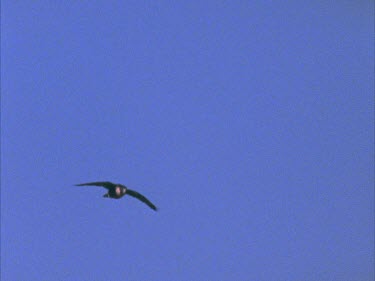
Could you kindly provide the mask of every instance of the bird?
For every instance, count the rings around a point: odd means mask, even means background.
[[[105,188],[109,191],[107,193],[102,196],[104,197],[116,199],[119,199],[125,195],[126,194],[138,199],[147,205],[152,209],[157,212],[157,207],[152,203],[144,196],[136,191],[132,190],[121,184],[117,184],[107,181],[103,182],[94,182],[78,184],[74,185],[76,186],[100,186]]]

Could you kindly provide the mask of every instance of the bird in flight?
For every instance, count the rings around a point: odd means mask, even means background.
[[[126,194],[127,194],[138,199],[147,205],[152,209],[156,211],[157,211],[157,207],[146,198],[146,197],[135,191],[127,188],[127,187],[121,184],[115,184],[111,182],[105,181],[107,182],[93,182],[80,184],[76,184],[76,186],[101,186],[107,189],[108,191],[107,193],[102,196],[115,199],[118,199],[122,197]]]

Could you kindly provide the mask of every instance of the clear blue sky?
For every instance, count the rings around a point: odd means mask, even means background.
[[[374,281],[374,56],[373,35],[374,1],[344,1],[2,1],[1,28],[1,280],[111,280],[232,281],[243,280],[266,281]],[[131,197],[115,200],[103,198],[105,190],[99,187],[74,187],[78,183],[103,180],[118,182],[144,194],[161,209],[157,213]]]

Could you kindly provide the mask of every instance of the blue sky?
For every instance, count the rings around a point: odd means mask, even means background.
[[[2,1],[1,24],[1,280],[184,280],[327,281],[374,280],[374,52],[373,39],[374,4],[370,1],[226,1],[59,1]],[[78,183],[103,180],[122,183],[146,196],[161,209],[157,213],[130,196],[116,201],[104,198],[105,189],[98,187],[74,187]]]

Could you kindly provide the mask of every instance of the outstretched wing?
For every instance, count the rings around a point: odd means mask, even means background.
[[[146,197],[135,191],[128,189],[127,188],[126,194],[127,194],[138,199],[146,204],[152,209],[156,211],[157,209],[157,207],[149,201]]]
[[[77,184],[74,186],[101,186],[105,188],[109,189],[115,186],[116,185],[112,183],[107,181],[108,182],[93,182],[89,183]]]

